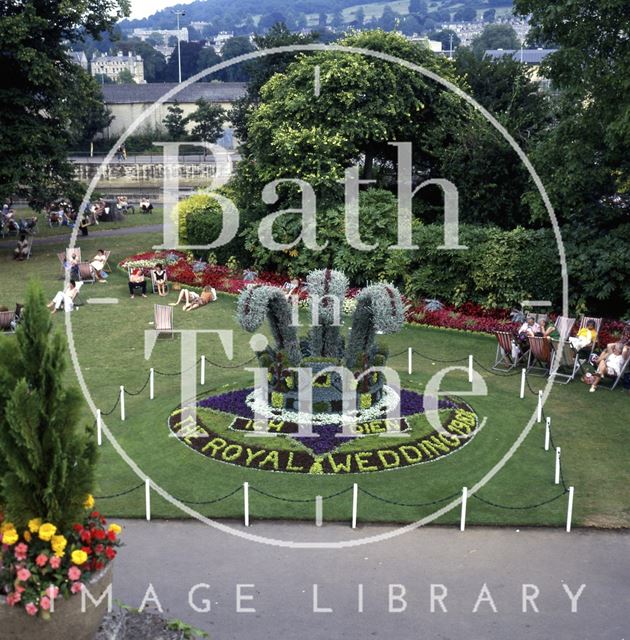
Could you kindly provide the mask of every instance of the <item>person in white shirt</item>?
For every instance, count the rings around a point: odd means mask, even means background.
[[[611,355],[607,355],[606,351],[597,359],[597,372],[593,376],[593,381],[589,392],[594,392],[600,382],[602,377],[606,375],[616,378],[620,373],[624,363],[623,350],[623,343],[616,343],[613,347]]]

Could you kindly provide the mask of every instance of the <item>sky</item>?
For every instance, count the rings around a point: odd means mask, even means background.
[[[132,0],[131,3],[132,10],[131,19],[137,19],[146,17],[153,14],[159,10],[178,4],[188,4],[194,0]]]

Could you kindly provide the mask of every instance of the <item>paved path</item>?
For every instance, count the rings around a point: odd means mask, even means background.
[[[160,233],[164,227],[160,224],[154,224],[152,225],[145,225],[112,229],[94,230],[89,232],[88,239],[93,238],[113,237],[149,233]],[[63,242],[63,238],[70,238],[70,232],[66,234],[62,234],[51,236],[39,236],[35,235],[33,243],[34,246],[43,245],[58,244]],[[17,236],[12,236],[0,241],[0,248],[15,247],[17,240]],[[82,236],[77,235],[77,243],[81,240]]]
[[[630,640],[629,533],[581,531],[527,530],[477,528],[462,533],[452,528],[424,528],[388,541],[340,550],[295,550],[249,542],[198,523],[170,521],[123,521],[125,542],[115,567],[114,597],[138,608],[151,582],[168,618],[179,618],[209,632],[212,640],[357,640],[373,638],[392,640]],[[254,522],[248,532],[292,540],[349,539],[386,531],[386,527],[372,526],[352,531],[348,526],[328,524],[319,529],[308,524],[267,524]],[[522,612],[522,584],[537,585],[526,589],[540,591],[535,603],[540,612]],[[395,596],[405,591],[406,611],[390,613],[389,584]],[[436,600],[431,613],[431,583],[438,596],[446,589],[445,613]],[[313,584],[318,585],[319,607],[333,609],[328,612],[313,612]],[[574,594],[585,584],[574,613],[564,585]],[[209,612],[194,612],[188,603],[190,589],[201,584],[191,597],[198,608],[211,607]],[[241,588],[241,608],[256,608],[255,612],[236,612],[238,584],[251,586]],[[358,612],[358,584],[364,584],[363,613]],[[485,582],[489,590],[473,613]],[[403,608],[403,600],[394,598],[391,609]],[[488,598],[492,598],[498,612],[494,613]]]

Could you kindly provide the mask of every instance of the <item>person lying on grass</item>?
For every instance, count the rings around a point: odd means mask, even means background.
[[[592,383],[589,391],[594,393],[602,378],[605,374],[606,375],[616,378],[620,373],[624,363],[624,359],[622,354],[623,350],[623,343],[616,343],[613,347],[613,352],[609,356],[606,351],[602,353],[597,360],[597,372],[592,375]]]
[[[184,302],[183,311],[192,311],[208,304],[208,303],[216,301],[217,297],[216,292],[210,285],[204,287],[201,294],[199,294],[192,290],[182,289],[180,292],[177,302],[173,303],[168,303],[172,306],[176,306],[182,302]]]

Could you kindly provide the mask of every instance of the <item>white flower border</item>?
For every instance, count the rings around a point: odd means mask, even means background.
[[[353,415],[318,413],[310,415],[311,424],[320,425],[352,425],[358,422],[364,422],[376,419],[382,418],[383,412],[388,412],[400,405],[400,395],[392,388],[384,384],[383,389],[383,396],[380,401],[368,409],[355,411]],[[256,416],[261,416],[268,419],[281,420],[300,424],[308,421],[309,416],[301,412],[275,409],[268,404],[261,388],[257,388],[245,398],[246,405],[252,410]]]

